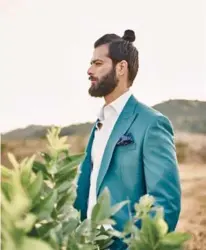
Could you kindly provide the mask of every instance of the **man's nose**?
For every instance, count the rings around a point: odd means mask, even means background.
[[[94,71],[93,73],[92,67],[93,66],[89,67],[88,72],[87,70],[87,74],[90,76],[93,75]]]

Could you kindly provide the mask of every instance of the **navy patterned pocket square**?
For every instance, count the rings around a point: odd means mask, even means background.
[[[116,145],[120,146],[123,145],[127,145],[133,143],[134,143],[134,141],[131,133],[130,133],[126,135],[123,135],[119,140]]]

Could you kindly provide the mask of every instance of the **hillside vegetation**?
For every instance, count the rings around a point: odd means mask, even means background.
[[[180,132],[186,132],[198,134],[206,134],[206,102],[201,101],[181,100],[170,100],[153,106],[153,108],[159,111],[168,117],[171,121],[174,127],[174,130]],[[22,129],[17,129],[9,132],[2,135],[2,140],[13,140],[24,139],[41,138],[45,137],[48,126],[35,125],[31,125],[27,127]],[[61,136],[67,135],[68,136],[86,136],[90,133],[93,123],[89,123],[78,124],[64,127],[61,132]]]

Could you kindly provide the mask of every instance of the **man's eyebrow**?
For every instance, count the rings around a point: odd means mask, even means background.
[[[92,65],[93,64],[97,62],[103,62],[103,60],[99,59],[93,59],[95,60],[91,60],[90,64]]]

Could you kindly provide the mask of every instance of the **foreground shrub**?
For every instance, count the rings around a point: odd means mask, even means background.
[[[109,245],[112,244],[113,235],[120,238],[127,244],[129,249],[134,250],[176,250],[181,249],[185,241],[190,238],[188,234],[173,232],[168,234],[168,228],[164,219],[164,212],[162,208],[153,207],[154,198],[148,195],[143,196],[135,206],[136,214],[126,224],[123,232],[119,232],[113,229],[105,230],[104,225],[113,225],[116,223],[111,218],[123,206],[127,205],[128,201],[124,201],[111,207],[109,190],[105,189],[103,193],[99,196],[97,203],[93,209],[91,219],[80,221],[80,214],[73,206],[76,196],[76,184],[79,173],[79,166],[85,157],[84,153],[70,156],[66,137],[59,137],[60,132],[60,128],[53,128],[48,131],[47,137],[48,143],[48,153],[40,153],[44,162],[35,161],[35,156],[29,157],[18,163],[14,155],[8,154],[9,159],[13,166],[12,170],[2,166],[1,200],[2,218],[2,229],[1,233],[2,243],[2,249],[7,250],[32,250],[36,249],[47,250],[78,250],[82,249],[87,250],[109,249]],[[141,220],[143,226],[139,230],[135,225],[136,221]],[[155,216],[151,217],[150,213],[155,210]]]

